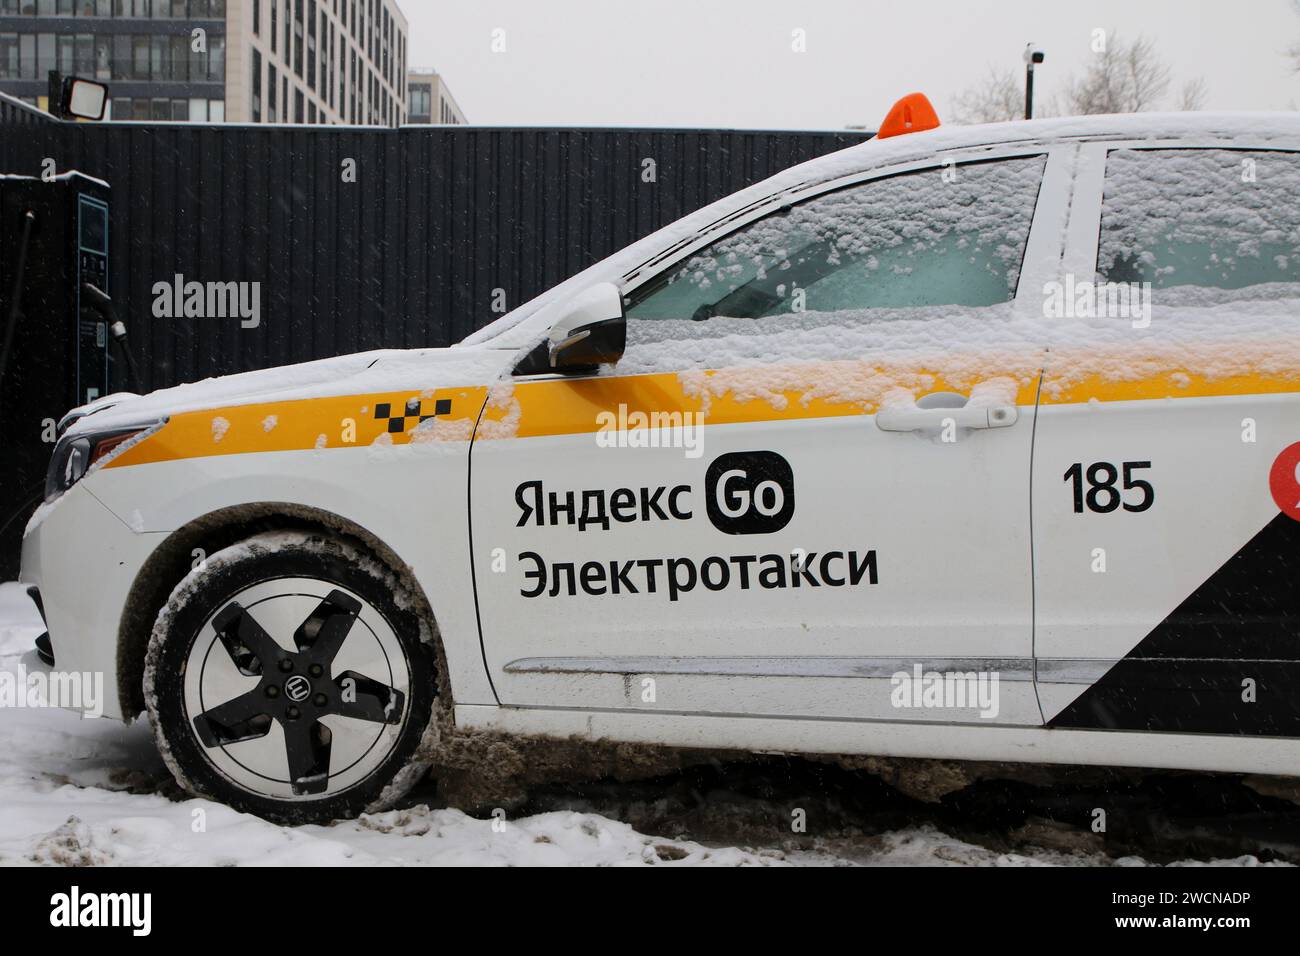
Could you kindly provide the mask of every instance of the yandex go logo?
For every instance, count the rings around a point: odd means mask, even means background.
[[[706,500],[708,516],[715,527],[726,534],[763,534],[776,532],[786,527],[794,514],[795,500],[792,468],[783,457],[772,451],[749,451],[724,454],[711,463],[706,473]]]

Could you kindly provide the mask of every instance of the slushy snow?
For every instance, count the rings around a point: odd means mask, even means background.
[[[164,795],[172,790],[146,720],[127,726],[107,719],[91,720],[66,711],[38,708],[0,708],[0,865],[198,865],[202,866],[381,865],[671,865],[756,866],[789,865],[930,865],[945,866],[1144,865],[1141,859],[1040,850],[1029,853],[1001,853],[949,836],[931,826],[906,827],[888,833],[868,846],[828,843],[815,850],[750,847],[707,846],[692,840],[641,833],[624,823],[592,812],[556,811],[502,821],[471,817],[458,810],[417,805],[324,826],[281,827],[205,799]],[[0,675],[20,673],[20,656],[29,652],[42,624],[21,587],[0,583]],[[1253,866],[1259,861],[1248,856],[1225,862]]]

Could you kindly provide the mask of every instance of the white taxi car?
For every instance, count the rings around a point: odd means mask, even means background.
[[[278,820],[325,819],[391,803],[410,786],[440,734],[478,731],[745,750],[1114,765],[1300,775],[1300,120],[1295,114],[1141,114],[941,129],[922,96],[897,105],[875,140],[791,169],[697,212],[554,288],[450,349],[373,352],[104,401],[73,413],[52,457],[46,500],[26,533],[21,574],[49,627],[38,648],[46,667],[109,675],[105,713],[128,721],[147,711],[167,763],[186,788]]]

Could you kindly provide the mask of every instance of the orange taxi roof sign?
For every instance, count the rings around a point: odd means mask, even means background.
[[[933,129],[941,125],[934,107],[923,93],[916,92],[904,96],[893,105],[876,134],[876,138],[886,138],[903,134]]]

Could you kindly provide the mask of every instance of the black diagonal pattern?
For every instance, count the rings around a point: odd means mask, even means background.
[[[1055,727],[1300,737],[1300,523],[1279,513],[1098,681],[1048,723]],[[1255,702],[1243,701],[1244,681],[1254,681]]]

